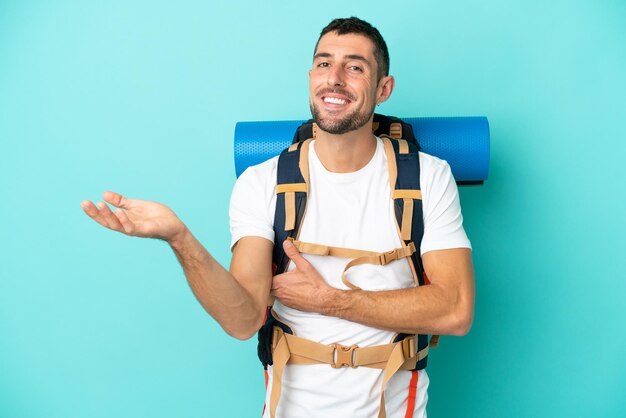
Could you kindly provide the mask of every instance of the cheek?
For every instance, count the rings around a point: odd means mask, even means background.
[[[375,88],[368,84],[367,93],[365,97],[366,101],[371,101],[375,102],[378,96],[378,92],[376,88]]]
[[[378,92],[377,89],[378,91],[377,85],[371,82],[372,81],[367,81],[365,84],[365,90],[369,96],[373,96],[373,97],[377,96]]]

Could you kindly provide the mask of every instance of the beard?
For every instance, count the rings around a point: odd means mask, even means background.
[[[368,123],[374,112],[375,106],[368,112],[367,110],[362,111],[356,110],[343,118],[339,119],[325,119],[321,117],[319,107],[311,100],[310,107],[313,121],[324,131],[334,135],[341,135],[351,131],[356,130]]]

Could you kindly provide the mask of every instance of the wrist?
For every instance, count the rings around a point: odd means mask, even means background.
[[[346,307],[347,298],[349,291],[347,290],[338,289],[333,287],[329,287],[326,293],[322,299],[321,297],[322,303],[321,310],[324,311],[320,313],[331,316],[341,317],[341,313]]]
[[[171,247],[176,251],[178,251],[186,246],[190,242],[193,240],[193,236],[188,228],[183,224],[180,230],[175,233],[170,237],[166,240]]]

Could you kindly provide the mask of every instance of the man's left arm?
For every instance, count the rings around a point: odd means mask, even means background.
[[[296,309],[334,316],[373,327],[405,333],[448,335],[465,335],[469,330],[473,321],[474,303],[474,275],[470,248],[457,248],[429,251],[422,256],[425,272],[431,284],[412,288],[385,291],[341,290],[329,286],[317,271],[298,251],[292,244],[285,242],[285,251],[297,267],[292,271],[275,276],[272,285],[272,292],[283,304]]]

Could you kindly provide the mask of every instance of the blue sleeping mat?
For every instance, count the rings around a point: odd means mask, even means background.
[[[422,151],[445,160],[449,163],[456,181],[461,184],[479,184],[487,180],[489,164],[489,125],[486,117],[425,117],[421,118],[401,118],[407,123],[411,124]],[[235,128],[235,137],[234,148],[236,173],[237,177],[248,167],[262,162],[277,155],[291,144],[296,129],[305,121],[301,120],[286,121],[238,122]]]

